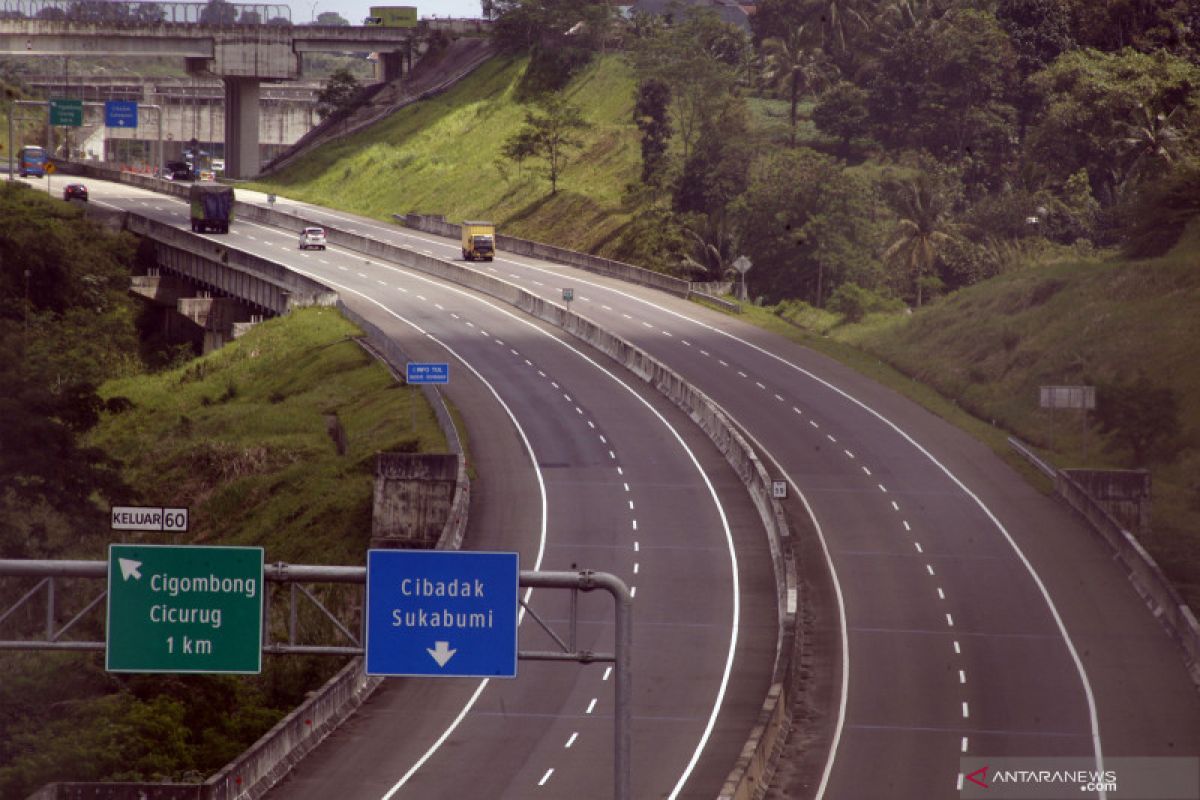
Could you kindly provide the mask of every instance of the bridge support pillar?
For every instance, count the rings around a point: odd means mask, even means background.
[[[250,178],[256,176],[260,169],[259,136],[259,104],[260,86],[258,78],[236,77],[224,77],[225,95],[225,174],[234,178]]]
[[[381,77],[383,82],[389,82],[400,79],[405,74],[405,64],[407,60],[409,72],[412,67],[411,51],[398,50],[381,52],[379,54],[382,71]]]
[[[202,353],[208,353],[218,349],[236,337],[235,330],[236,323],[249,321],[252,317],[250,309],[244,304],[233,298],[195,297],[178,299],[178,312],[203,329]]]

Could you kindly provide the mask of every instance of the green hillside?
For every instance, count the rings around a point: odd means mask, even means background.
[[[581,249],[593,249],[612,237],[631,216],[622,206],[623,186],[638,177],[640,155],[631,117],[634,83],[629,69],[619,56],[600,57],[571,83],[564,96],[580,108],[591,127],[583,132],[584,148],[574,152],[553,197],[546,179],[535,176],[530,163],[518,166],[501,158],[502,144],[522,127],[528,106],[516,99],[528,58],[496,58],[446,93],[410,106],[358,134],[341,139],[304,156],[269,180],[250,186],[390,221],[393,213],[413,212],[443,214],[450,219],[491,218],[508,234],[546,240]]]
[[[748,88],[744,114],[716,120],[694,154],[712,153],[712,165],[682,166],[678,138],[671,140],[668,188],[676,205],[692,203],[690,215],[666,208],[662,194],[625,191],[640,182],[640,135],[631,114],[637,79],[624,56],[599,55],[562,90],[593,125],[583,136],[586,145],[563,173],[556,197],[545,179],[502,159],[501,145],[521,127],[527,107],[517,98],[528,59],[496,59],[450,92],[402,111],[364,132],[319,149],[261,188],[378,217],[406,211],[494,219],[506,233],[610,255],[631,221],[662,220],[660,227],[696,226],[696,220],[734,220],[731,239],[712,227],[702,231],[710,250],[731,244],[756,257],[750,287],[769,285],[766,308],[746,308],[746,318],[823,350],[899,388],[1010,456],[1004,438],[1011,432],[1041,448],[1060,466],[1133,466],[1132,453],[1092,426],[1084,437],[1078,419],[1061,414],[1053,421],[1037,407],[1039,385],[1097,384],[1105,394],[1145,377],[1144,387],[1172,392],[1179,404],[1173,451],[1151,459],[1154,487],[1153,529],[1141,537],[1194,605],[1200,607],[1200,374],[1192,352],[1200,336],[1199,228],[1194,227],[1169,255],[1151,260],[1129,260],[1093,244],[1120,231],[1109,214],[1101,226],[1087,183],[1076,173],[1053,191],[981,193],[964,182],[965,172],[906,150],[858,138],[848,150],[813,127],[814,103],[801,101],[796,149],[788,148],[787,102]],[[921,271],[883,256],[890,237],[912,218],[954,244]],[[917,304],[915,313],[868,316],[865,322],[847,325],[846,298],[858,298],[866,310]],[[898,203],[897,186],[922,193],[924,209]],[[761,237],[762,226],[781,223],[802,233]],[[1026,217],[1035,206],[1045,227],[1032,233]],[[849,162],[837,161],[808,148],[850,154]],[[824,310],[802,303],[816,290]],[[825,291],[813,279],[819,264],[825,271]],[[1176,206],[1149,193],[1168,214]],[[736,169],[751,175],[739,190]]]
[[[1170,438],[1176,452],[1148,460],[1153,482],[1153,528],[1138,535],[1194,607],[1200,609],[1200,366],[1195,355],[1200,331],[1200,226],[1196,224],[1169,255],[1155,259],[1091,258],[1032,265],[965,289],[911,315],[898,315],[836,330],[831,335],[880,357],[977,416],[1041,448],[1059,467],[1128,467],[1134,464],[1132,453],[1092,427],[1084,435],[1078,412],[1058,411],[1054,418],[1039,406],[1039,385],[1098,385],[1098,403],[1104,405],[1107,386],[1133,384],[1144,376],[1146,389],[1171,390],[1178,403],[1179,430]]]

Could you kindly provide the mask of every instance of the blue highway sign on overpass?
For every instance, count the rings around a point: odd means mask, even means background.
[[[368,675],[399,676],[516,677],[519,564],[517,553],[451,551],[369,550],[367,559],[365,669]]]
[[[410,384],[445,384],[449,382],[449,363],[435,363],[407,362],[406,381]]]
[[[138,106],[137,101],[119,101],[111,100],[105,102],[105,123],[106,127],[133,128],[138,127]]]

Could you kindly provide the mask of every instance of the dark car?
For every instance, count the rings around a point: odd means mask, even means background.
[[[65,186],[63,192],[63,199],[68,201],[74,199],[88,201],[88,191],[86,185],[79,183],[72,183]]]
[[[163,175],[167,180],[178,181],[191,181],[195,180],[195,174],[190,164],[184,161],[168,161],[165,166]]]

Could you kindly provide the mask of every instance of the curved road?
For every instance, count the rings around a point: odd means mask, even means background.
[[[1036,492],[991,451],[906,399],[805,348],[685,301],[555,264],[501,254],[492,265],[477,265],[552,300],[563,285],[575,288],[575,310],[661,359],[724,406],[803,496],[792,518],[810,517],[821,535],[804,546],[810,604],[828,613],[812,632],[818,659],[845,667],[828,676],[831,690],[817,710],[818,721],[796,738],[807,747],[790,754],[776,783],[781,797],[958,797],[960,756],[1072,756],[1086,757],[1187,756],[1200,752],[1200,699],[1184,668],[1181,656],[1096,536],[1060,505]],[[459,244],[354,216],[295,204],[309,218],[453,259]],[[815,559],[827,556],[835,586],[812,569]]]
[[[806,746],[789,754],[776,781],[779,797],[958,797],[960,756],[1082,756],[1098,761],[1117,756],[1192,755],[1200,751],[1200,702],[1179,654],[1095,536],[1060,507],[1028,486],[990,451],[903,398],[804,348],[684,301],[560,266],[502,254],[493,265],[476,265],[554,301],[563,285],[575,288],[576,310],[670,365],[726,408],[802,496],[792,501],[793,519],[811,518],[814,535],[803,537],[807,606],[822,612],[810,629],[815,663],[811,718],[794,738]],[[334,212],[305,209],[305,217],[453,259],[459,244]],[[830,578],[822,577],[817,561],[827,559]]]
[[[634,797],[711,797],[719,789],[749,732],[770,678],[776,629],[770,567],[748,496],[708,441],[676,410],[557,334],[471,293],[337,248],[299,253],[294,234],[240,221],[222,241],[306,271],[339,291],[345,303],[392,334],[414,358],[452,361],[451,398],[467,408],[472,451],[481,450],[475,467],[488,470],[472,507],[471,549],[518,549],[525,569],[592,568],[620,575],[635,592],[634,673],[634,742],[655,742],[633,752]],[[529,662],[514,681],[398,680],[365,708],[278,791],[287,797],[473,797],[586,796],[612,784],[612,681],[606,666]],[[125,207],[183,226],[183,203],[92,181],[93,202]],[[582,597],[578,640],[585,649],[612,650],[612,617],[607,595]],[[568,618],[565,592],[535,591],[530,608],[561,630]],[[521,648],[551,650],[552,642],[527,618],[521,629]],[[450,722],[457,724],[439,747],[431,751]]]

